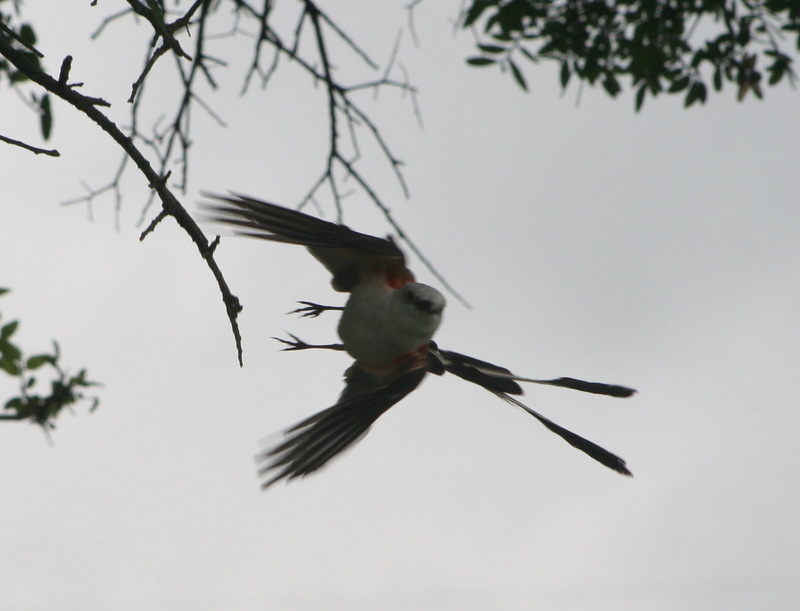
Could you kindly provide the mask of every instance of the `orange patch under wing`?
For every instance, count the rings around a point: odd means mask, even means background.
[[[405,267],[387,269],[386,277],[387,283],[392,289],[398,289],[406,284],[415,280],[413,273]]]

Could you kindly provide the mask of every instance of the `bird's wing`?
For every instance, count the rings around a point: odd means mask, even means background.
[[[279,242],[303,245],[332,273],[334,290],[348,292],[363,279],[365,274],[376,273],[386,274],[395,279],[398,286],[414,278],[406,267],[403,253],[391,239],[377,237],[354,231],[346,226],[322,220],[298,211],[237,194],[226,196],[203,194],[214,202],[203,205],[212,213],[212,220],[236,226],[239,234]]]
[[[386,381],[377,380],[355,364],[346,371],[346,385],[336,404],[304,420],[287,430],[283,442],[257,457],[262,464],[258,474],[269,478],[261,485],[264,489],[284,478],[288,480],[310,474],[321,467],[338,454],[359,440],[380,416],[417,387],[427,373],[426,369],[417,365]]]

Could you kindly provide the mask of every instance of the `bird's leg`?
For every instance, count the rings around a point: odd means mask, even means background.
[[[297,303],[305,305],[305,307],[298,308],[288,313],[291,314],[299,314],[303,317],[317,317],[325,311],[336,310],[344,310],[344,306],[330,306],[322,305],[307,301],[298,301]]]
[[[326,349],[342,351],[345,349],[343,344],[335,344],[321,345],[309,344],[292,334],[287,332],[291,340],[282,339],[277,337],[272,338],[288,346],[282,350],[285,351],[292,351],[310,349]]]

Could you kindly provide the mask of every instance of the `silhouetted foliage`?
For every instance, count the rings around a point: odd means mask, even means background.
[[[58,344],[54,341],[52,353],[42,353],[26,357],[23,352],[11,339],[19,327],[19,321],[14,320],[0,324],[0,371],[17,380],[19,387],[19,395],[11,398],[5,402],[4,413],[0,413],[0,420],[26,420],[39,425],[48,430],[55,427],[54,421],[62,410],[84,400],[92,402],[89,411],[94,411],[98,404],[97,397],[88,398],[84,394],[85,389],[98,384],[87,379],[87,369],[82,369],[75,375],[69,374],[60,364],[60,352]],[[8,289],[0,288],[0,295],[7,293]]]
[[[685,107],[706,101],[710,83],[714,90],[721,91],[725,82],[734,83],[740,101],[750,92],[761,99],[764,74],[769,85],[775,85],[785,80],[794,81],[790,49],[800,50],[800,3],[796,0],[473,0],[464,13],[463,26],[476,29],[481,54],[466,61],[473,66],[496,66],[508,70],[522,88],[527,90],[527,83],[517,60],[522,57],[532,62],[551,60],[560,63],[560,84],[565,89],[573,77],[590,85],[600,84],[613,98],[623,90],[625,79],[635,91],[635,107],[639,111],[647,94],[654,97],[662,93],[683,94]]]

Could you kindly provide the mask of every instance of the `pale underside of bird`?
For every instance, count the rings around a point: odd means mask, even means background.
[[[324,345],[307,344],[292,335],[292,340],[280,340],[291,350],[322,348],[346,351],[355,360],[345,373],[345,387],[334,405],[302,421],[285,431],[283,440],[258,456],[264,489],[282,479],[289,480],[311,474],[362,437],[380,416],[416,388],[428,373],[439,375],[448,372],[480,386],[525,411],[567,442],[609,468],[626,475],[631,475],[624,460],[590,441],[552,422],[517,399],[523,392],[518,382],[545,384],[616,397],[629,397],[636,391],[624,386],[584,381],[566,377],[549,380],[526,378],[514,375],[508,369],[458,353],[440,349],[432,338],[441,321],[445,299],[437,289],[417,282],[406,265],[403,253],[390,237],[380,238],[354,231],[343,225],[322,220],[303,213],[241,195],[221,196],[206,194],[213,202],[203,204],[213,220],[235,226],[238,234],[279,242],[302,245],[331,272],[334,290],[351,294],[344,306],[327,306],[306,302],[295,312],[314,317],[327,310],[342,310],[337,332],[343,343]]]

